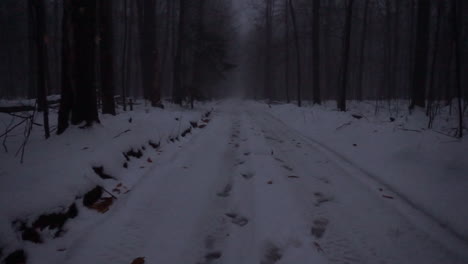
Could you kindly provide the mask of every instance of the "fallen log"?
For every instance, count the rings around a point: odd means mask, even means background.
[[[23,105],[21,106],[0,106],[0,113],[11,113],[24,112],[33,111],[35,110],[35,106],[27,105]]]

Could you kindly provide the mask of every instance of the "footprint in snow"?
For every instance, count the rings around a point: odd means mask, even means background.
[[[324,234],[329,223],[329,220],[325,218],[318,218],[314,220],[311,230],[311,235],[312,235],[318,239],[320,239]]]
[[[333,201],[333,197],[332,196],[328,196],[320,192],[315,192],[314,195],[316,199],[316,201],[315,206],[318,207],[322,204],[325,203],[332,201]]]
[[[225,214],[227,217],[231,218],[231,222],[234,224],[238,225],[238,226],[242,227],[248,224],[249,220],[245,217],[239,215],[235,213],[229,213]]]
[[[272,264],[276,263],[280,260],[281,260],[283,253],[282,255],[282,251],[280,248],[273,244],[269,243],[270,244],[267,244],[264,255],[260,263],[261,264]]]
[[[222,197],[224,198],[229,196],[232,189],[232,184],[227,184],[224,188],[222,192],[217,193],[217,196]]]
[[[254,176],[254,174],[252,173],[242,173],[241,176],[245,179],[247,180],[253,178]]]

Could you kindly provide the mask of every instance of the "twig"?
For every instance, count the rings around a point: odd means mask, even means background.
[[[117,138],[126,133],[131,132],[131,129],[128,129],[124,131],[115,136],[114,139]]]
[[[2,144],[4,148],[6,153],[8,153],[8,149],[6,145],[6,141],[8,137],[8,133],[6,133],[2,142]],[[8,126],[7,126],[5,130],[7,131],[9,128],[13,123],[15,118],[13,117],[10,122]]]
[[[400,130],[414,132],[421,133],[421,131],[420,130],[410,129],[404,128],[400,128]]]
[[[458,137],[452,136],[448,134],[446,134],[442,132],[435,130],[430,130],[436,133],[438,133],[445,136],[452,138],[454,138],[458,139]]]
[[[20,163],[22,164],[24,160],[24,155],[27,143],[28,143],[30,135],[32,131],[34,125],[34,121],[37,107],[37,99],[34,108],[35,109],[29,119],[25,119],[25,120],[29,120],[29,124],[25,127],[25,131],[24,133],[25,137],[23,142],[21,146],[16,155],[17,155],[20,150],[21,150],[21,156]]]
[[[28,120],[29,119],[24,119],[24,120],[20,122],[6,131],[6,132],[1,135],[0,134],[0,138],[6,135],[17,127],[19,126]]]
[[[350,121],[336,128],[336,130],[338,130],[344,127],[352,124],[352,121]]]

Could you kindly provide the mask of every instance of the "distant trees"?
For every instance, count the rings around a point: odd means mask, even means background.
[[[437,106],[440,100],[458,109],[461,118],[468,104],[468,79],[461,74],[467,65],[468,30],[468,5],[463,1],[412,0],[408,1],[396,0],[347,0],[341,1],[319,0],[310,1],[302,0],[265,0],[255,2],[251,7],[257,10],[256,23],[247,39],[252,47],[248,49],[254,65],[249,68],[256,72],[265,71],[264,83],[259,87],[257,79],[251,78],[251,87],[255,87],[256,91],[250,94],[263,94],[259,97],[284,99],[289,102],[289,98],[293,96],[318,103],[324,100],[336,100],[338,110],[346,111],[346,100],[375,100],[376,112],[385,100],[390,110],[395,100],[408,100],[409,109],[425,108],[429,116],[431,106]],[[303,78],[296,91],[288,89],[293,83],[290,77],[293,73]],[[291,55],[297,45],[300,51],[298,64],[293,67]],[[292,14],[296,11],[297,32],[292,29]],[[274,15],[272,20],[267,19],[269,15],[269,8]],[[270,40],[269,27],[275,28]],[[292,36],[295,31],[298,35],[297,40]],[[273,47],[270,53],[268,46]]]
[[[57,133],[62,134],[70,124],[76,125],[83,123],[85,127],[90,126],[95,122],[99,122],[98,107],[102,104],[102,113],[115,115],[117,105],[114,97],[120,93],[119,102],[126,111],[128,96],[141,96],[156,107],[162,107],[163,94],[169,95],[175,103],[182,104],[189,101],[193,108],[195,99],[210,98],[216,93],[208,88],[212,83],[224,79],[224,74],[235,66],[228,61],[227,39],[232,33],[228,20],[230,15],[229,7],[213,0],[201,0],[195,2],[180,0],[178,4],[165,0],[138,0],[134,2],[126,0],[76,0],[64,0],[61,4],[62,9],[61,74],[61,100]],[[120,74],[115,74],[116,69],[120,69]],[[163,81],[162,76],[167,76]]]
[[[462,135],[463,115],[468,107],[468,77],[462,74],[467,68],[468,26],[468,5],[462,0],[441,1],[433,0],[313,0],[273,0],[251,1],[257,14],[244,43],[233,43],[237,25],[229,1],[211,0],[112,0],[2,0],[0,4],[0,83],[0,96],[36,98],[46,124],[48,116],[47,95],[62,93],[57,132],[61,133],[71,124],[99,122],[98,108],[102,107],[102,113],[117,114],[121,105],[124,111],[130,98],[143,98],[155,106],[161,106],[164,99],[183,105],[191,104],[196,100],[213,98],[224,94],[224,89],[219,83],[225,79],[226,73],[235,68],[234,55],[245,54],[246,87],[251,97],[271,100],[296,99],[299,106],[306,99],[318,104],[325,100],[337,100],[337,109],[346,110],[346,100],[375,100],[377,111],[381,101],[387,101],[390,109],[395,100],[404,99],[409,101],[409,110],[425,107],[428,115],[435,113],[439,104],[446,103],[460,116],[459,130]]]

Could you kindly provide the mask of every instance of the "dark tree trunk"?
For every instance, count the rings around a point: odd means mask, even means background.
[[[71,123],[75,125],[85,122],[85,126],[90,126],[95,122],[99,122],[96,95],[95,52],[96,46],[96,2],[93,0],[64,0],[63,34],[62,53],[62,95],[59,116],[57,133],[61,134],[67,129],[71,113]]]
[[[100,32],[100,62],[102,99],[102,113],[114,115],[116,114],[115,110],[114,93],[115,89],[114,72],[113,47],[112,16],[112,4],[114,0],[99,0],[99,4],[100,24],[99,28]]]
[[[343,52],[342,73],[342,79],[341,86],[339,94],[338,103],[338,107],[340,111],[346,111],[347,88],[348,84],[348,69],[349,59],[350,47],[351,31],[351,27],[353,11],[354,0],[349,0],[347,5],[346,18],[345,23],[343,44],[344,44]]]
[[[159,77],[158,64],[157,37],[156,0],[137,0],[138,10],[138,16],[140,39],[140,45],[142,80],[144,95],[145,98],[151,101],[152,106],[161,106],[161,90],[159,86],[158,75]]]
[[[193,66],[193,74],[192,83],[190,93],[190,100],[191,108],[194,109],[194,101],[196,96],[199,96],[199,91],[201,91],[202,79],[202,65],[203,55],[202,55],[204,31],[205,31],[204,26],[204,16],[205,0],[198,0],[197,12],[196,39],[195,51],[194,55]]]
[[[460,26],[462,22],[462,18],[461,14],[462,4],[461,0],[453,0],[452,7],[452,13],[453,19],[452,17],[453,29],[453,39],[455,54],[455,85],[456,89],[459,115],[459,122],[458,137],[461,138],[463,137],[463,117],[462,96],[461,77],[462,79],[461,70],[461,58],[462,54],[461,39],[461,34]]]
[[[72,64],[73,60],[71,52],[72,50],[71,33],[72,35],[71,14],[71,5],[70,0],[64,0],[63,3],[62,31],[62,72],[61,95],[61,101],[59,110],[58,121],[57,134],[61,134],[68,128],[69,124],[69,120],[72,110],[74,100],[73,95],[73,85]]]
[[[320,0],[314,0],[313,3],[313,43],[313,54],[312,58],[313,62],[313,104],[321,104],[320,79]]]
[[[121,68],[121,98],[123,109],[123,111],[127,111],[127,85],[126,87],[127,82],[128,72],[130,67],[128,66],[129,62],[128,56],[129,52],[129,48],[127,47],[128,43],[128,31],[129,26],[128,7],[128,0],[124,0],[123,3],[124,28],[123,39],[122,61]]]
[[[75,125],[86,121],[86,126],[91,126],[93,122],[99,122],[96,95],[96,77],[95,60],[96,38],[96,0],[74,0],[71,2],[72,8],[73,46],[72,54],[73,54],[74,72],[75,90],[74,102],[71,121]]]
[[[285,25],[286,29],[285,31],[286,53],[285,58],[286,56],[285,67],[285,85],[286,99],[287,103],[290,103],[290,94],[289,87],[290,79],[289,81],[290,73],[290,45],[289,41],[290,37],[290,33],[289,12],[289,6],[288,1],[290,0],[286,0],[285,3]]]
[[[173,99],[174,103],[181,105],[183,100],[184,94],[184,78],[185,73],[184,68],[185,68],[183,60],[183,53],[185,49],[185,32],[186,0],[180,0],[180,6],[178,26],[178,41],[177,39],[178,44],[176,50],[175,60],[174,65],[174,70],[173,93]]]
[[[35,26],[36,22],[34,7],[34,0],[27,0],[28,20],[28,76],[28,98],[32,99],[37,97],[36,96],[37,91],[36,86],[36,71],[35,67],[36,63],[35,61],[36,57],[36,45],[35,45],[37,37],[36,36],[36,31]]]
[[[293,5],[292,0],[289,0],[289,7],[293,26],[294,38],[296,54],[297,72],[297,102],[299,107],[303,106],[302,105],[301,84],[302,86],[301,70],[302,72],[301,63],[301,57],[299,43],[299,37],[297,25],[296,16],[295,10]]]
[[[425,95],[427,80],[427,70],[429,34],[430,14],[430,0],[417,0],[417,22],[415,50],[414,52],[415,56],[414,66],[413,73],[413,84],[412,89],[410,109],[414,109],[415,106],[425,107]]]
[[[268,100],[272,101],[272,88],[273,90],[271,77],[272,71],[272,47],[271,49],[272,41],[272,0],[266,0],[265,19],[266,23],[265,30],[265,49],[266,51],[265,60],[264,91],[264,95]]]
[[[48,81],[47,83],[48,65],[47,49],[46,42],[47,44],[46,22],[46,13],[44,0],[39,0],[35,2],[36,17],[36,32],[37,40],[36,38],[37,58],[38,82],[37,86],[38,102],[38,108],[43,114],[44,129],[46,138],[50,138],[49,121],[48,115],[49,115],[47,99],[47,91]]]
[[[436,26],[436,30],[434,40],[434,47],[431,64],[430,66],[431,70],[430,82],[429,87],[427,94],[427,108],[426,113],[432,121],[433,118],[432,111],[433,103],[435,99],[435,93],[434,89],[435,87],[436,67],[436,63],[438,58],[439,50],[439,38],[441,23],[441,14],[443,6],[442,3],[444,2],[439,2],[437,9],[437,13],[436,20],[437,18]],[[430,121],[428,129],[432,127],[432,122],[431,123]]]
[[[368,20],[369,2],[371,0],[365,0],[364,12],[363,17],[363,23],[361,37],[360,51],[359,60],[359,72],[358,81],[356,89],[356,99],[358,100],[362,100],[363,98],[362,94],[363,90],[363,83],[364,75],[366,67],[366,59],[364,55],[365,54],[367,37]]]

